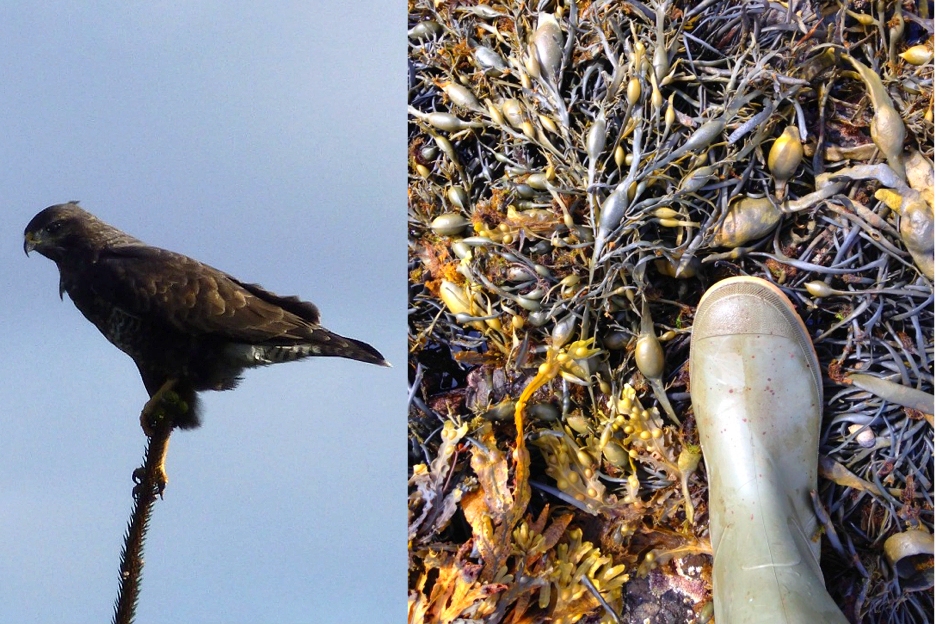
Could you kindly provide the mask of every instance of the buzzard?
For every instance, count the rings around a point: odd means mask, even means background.
[[[66,292],[83,315],[97,327],[109,341],[134,359],[150,398],[140,420],[148,434],[147,411],[171,391],[186,409],[174,419],[173,425],[190,429],[200,425],[196,393],[207,390],[230,390],[238,384],[245,369],[315,356],[336,356],[389,367],[382,355],[367,343],[337,335],[321,326],[317,307],[296,297],[280,296],[180,254],[150,246],[109,225],[71,202],[46,208],[32,219],[24,231],[24,251],[35,250],[55,262],[60,272],[60,297]]]

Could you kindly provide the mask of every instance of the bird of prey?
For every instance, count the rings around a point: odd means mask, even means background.
[[[317,307],[296,297],[276,295],[255,284],[242,282],[223,272],[178,253],[150,246],[107,224],[72,202],[46,208],[33,218],[24,231],[26,254],[34,250],[54,261],[60,271],[60,297],[66,292],[80,311],[116,346],[134,359],[150,398],[140,420],[149,435],[148,412],[167,393],[173,393],[184,410],[174,417],[173,427],[194,428],[200,424],[196,393],[206,390],[231,390],[238,384],[245,369],[315,356],[337,356],[389,367],[382,355],[367,343],[337,335],[321,326]]]

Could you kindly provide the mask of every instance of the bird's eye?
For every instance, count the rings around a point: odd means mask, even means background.
[[[48,234],[53,234],[60,229],[63,224],[61,221],[56,221],[51,223],[44,228]]]

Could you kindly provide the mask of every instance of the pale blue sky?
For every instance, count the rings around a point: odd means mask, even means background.
[[[108,343],[67,300],[59,302],[57,270],[48,259],[22,253],[22,231],[33,214],[51,204],[78,199],[87,210],[149,243],[179,251],[281,294],[296,294],[318,305],[327,328],[374,344],[396,366],[392,370],[329,357],[250,371],[237,391],[204,394],[204,427],[174,434],[169,448],[167,498],[157,503],[147,546],[138,622],[399,622],[405,619],[406,573],[405,512],[405,5],[401,2],[123,1],[0,3],[0,211],[0,274],[4,355],[0,360],[0,622],[109,622],[118,585],[118,558],[131,503],[131,471],[139,464],[146,444],[137,418],[146,396],[132,361]]]

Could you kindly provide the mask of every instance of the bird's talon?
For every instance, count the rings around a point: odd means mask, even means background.
[[[165,490],[168,483],[168,478],[165,471],[163,467],[159,467],[156,472],[154,480],[155,486],[155,493],[161,498],[163,498],[163,494]]]
[[[162,498],[168,482],[168,478],[163,468],[158,468],[154,477],[151,493]],[[138,468],[134,473],[133,477],[135,484],[132,490],[132,495],[135,499],[146,493],[146,485],[143,480],[142,468]]]

